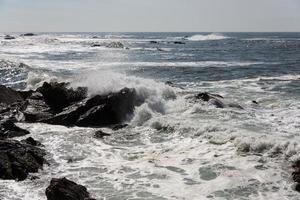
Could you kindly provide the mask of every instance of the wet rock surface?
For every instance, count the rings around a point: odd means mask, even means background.
[[[16,126],[12,120],[2,120],[4,121],[0,121],[0,139],[9,138],[17,137],[22,136],[29,134],[30,134],[29,131],[23,129]]]
[[[72,105],[68,107],[62,112],[49,119],[42,121],[46,123],[70,126],[73,125],[84,127],[102,127],[114,125],[119,124],[126,120],[130,118],[134,111],[134,107],[139,104],[136,98],[136,90],[132,89],[125,88],[120,91],[115,93],[111,93],[106,95],[97,95],[87,100],[87,101]]]
[[[207,102],[208,102],[218,108],[224,108],[228,107],[240,109],[243,109],[243,107],[236,103],[230,102],[229,103],[224,100],[224,97],[220,96],[222,95],[207,93],[209,92],[204,92],[196,95],[195,98],[197,100],[201,100]]]
[[[26,179],[29,173],[36,173],[40,169],[42,169],[44,163],[46,163],[44,158],[45,154],[45,151],[41,149],[31,145],[21,142],[13,140],[0,140],[0,179],[11,179],[20,181]]]
[[[88,98],[87,97],[87,88],[83,87],[79,87],[75,89],[69,87],[69,83],[56,83],[58,82],[48,83],[45,82],[42,87],[40,87],[35,91],[28,91],[24,92],[18,91],[3,86],[0,88],[3,92],[0,96],[0,103],[2,103],[0,107],[0,119],[8,118],[15,122],[19,121],[32,122],[30,123],[38,122],[49,123],[49,124],[70,126],[93,127],[115,127],[116,130],[125,127],[122,125],[124,121],[131,119],[134,111],[135,107],[141,104],[142,100],[138,99],[135,89],[124,88],[118,92],[113,92],[103,95],[98,95]],[[10,123],[12,131],[16,131],[20,133],[13,133],[17,136],[21,136],[21,130],[11,124]],[[7,134],[3,129],[2,131],[2,135]]]
[[[295,188],[296,191],[300,192],[300,160],[296,161],[293,165],[294,172],[292,174],[292,178],[295,183],[296,183]]]
[[[76,183],[65,178],[58,179],[54,178],[51,181],[49,186],[47,187],[46,192],[47,200],[92,200],[88,191],[87,192],[87,188],[81,185],[76,184]]]

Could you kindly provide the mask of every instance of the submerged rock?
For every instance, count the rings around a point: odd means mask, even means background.
[[[43,157],[45,156],[45,151],[34,146],[17,141],[13,140],[0,140],[0,179],[12,179],[20,181],[26,179],[29,173],[36,173],[40,169],[42,169],[44,163],[46,163]]]
[[[51,181],[49,186],[47,187],[46,192],[47,200],[92,200],[88,191],[87,192],[87,188],[81,185],[76,184],[76,183],[64,178],[59,179],[53,178]]]
[[[185,42],[179,41],[175,41],[174,44],[185,44]]]
[[[103,45],[99,44],[92,44],[91,47],[101,47]]]
[[[7,35],[3,38],[6,40],[10,40],[17,39],[15,37],[8,35]]]
[[[200,93],[195,96],[195,98],[203,101],[208,102],[217,107],[218,108],[222,108],[229,107],[234,108],[243,109],[243,107],[236,103],[227,103],[223,102],[223,98],[224,99],[221,95],[216,94],[212,94],[205,92],[204,93]]]
[[[43,96],[45,102],[55,111],[60,110],[70,105],[75,102],[85,99],[87,96],[87,88],[81,87],[80,87],[75,90],[72,88],[68,89],[67,86],[70,84],[66,83],[56,83],[58,82],[49,83],[45,82],[42,87],[38,88],[37,91],[41,93]]]
[[[21,36],[35,36],[35,34],[33,33],[24,33],[26,34],[21,34]]]
[[[94,135],[95,138],[97,138],[101,139],[105,137],[106,136],[110,136],[111,134],[103,132],[104,131],[98,130],[100,131],[96,131]]]

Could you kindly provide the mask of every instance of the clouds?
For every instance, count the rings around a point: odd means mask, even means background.
[[[298,0],[50,0],[0,0],[0,31],[207,31],[211,32],[226,31],[300,31],[300,11],[300,4]]]

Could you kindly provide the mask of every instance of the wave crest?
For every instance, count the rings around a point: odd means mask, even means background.
[[[200,34],[194,35],[188,38],[187,39],[191,41],[199,41],[214,40],[219,40],[228,39],[229,37],[224,36],[220,34],[216,34],[212,33],[214,34],[202,35]]]

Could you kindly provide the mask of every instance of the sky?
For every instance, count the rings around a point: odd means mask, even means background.
[[[300,32],[300,0],[0,0],[0,32],[149,32],[258,32],[278,32],[282,31],[286,32],[293,31]]]

